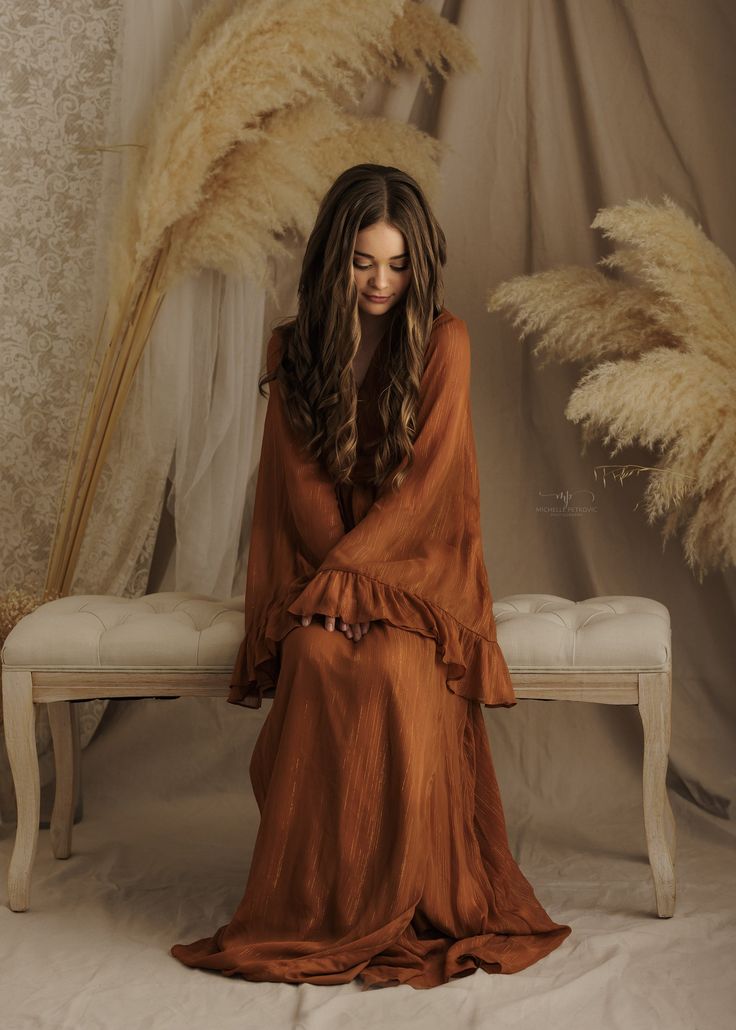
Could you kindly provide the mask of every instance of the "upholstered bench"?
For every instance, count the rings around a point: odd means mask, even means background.
[[[102,595],[75,595],[47,602],[20,620],[7,637],[1,654],[5,737],[17,801],[18,820],[8,879],[9,908],[22,912],[30,906],[30,884],[39,831],[40,785],[35,740],[35,703],[48,703],[56,766],[56,792],[50,827],[53,854],[59,859],[70,856],[74,807],[79,786],[80,756],[75,701],[93,698],[225,697],[242,634],[244,596],[223,601],[190,593],[168,591],[131,599]],[[661,603],[638,597],[605,597],[576,602],[546,595],[518,594],[494,602],[499,641],[509,666],[517,697],[591,701],[609,704],[637,704],[644,727],[644,812],[647,841],[659,916],[671,916],[675,910],[674,822],[665,787],[670,730],[671,663],[669,614]]]
[[[667,917],[674,915],[676,890],[675,871],[676,834],[674,818],[665,787],[671,731],[671,694],[672,672],[670,616],[665,604],[639,596],[598,596],[575,602],[559,596],[538,594],[507,595],[493,604],[498,638],[511,674],[517,699],[548,699],[636,705],[643,725],[643,806],[646,837],[658,916]]]

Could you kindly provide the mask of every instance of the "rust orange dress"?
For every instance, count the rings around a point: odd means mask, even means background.
[[[299,447],[286,420],[278,380],[271,381],[254,508],[245,596],[245,634],[233,673],[228,702],[260,708],[263,696],[273,700],[251,756],[250,777],[261,818],[244,894],[231,920],[207,937],[170,948],[182,963],[252,980],[338,985],[358,978],[363,989],[400,984],[428,988],[477,971],[514,974],[560,946],[572,927],[551,920],[511,854],[482,708],[516,705],[507,665],[498,644],[480,533],[478,476],[470,404],[470,345],[466,323],[443,307],[432,327],[421,384],[413,464],[398,493],[359,482],[380,428],[376,404],[385,369],[378,347],[360,387],[358,408],[359,460],[353,487],[336,489],[327,474]],[[324,627],[323,613],[373,625],[358,642]],[[279,362],[279,330],[269,340],[267,368]],[[309,627],[301,626],[301,614],[315,615]]]

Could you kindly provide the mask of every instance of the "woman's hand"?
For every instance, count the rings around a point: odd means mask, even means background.
[[[370,627],[370,622],[366,622],[349,624],[335,616],[325,615],[325,628],[329,631],[334,631],[336,619],[339,623],[338,629],[344,632],[348,638],[358,640],[367,633]],[[311,623],[313,616],[301,616],[301,622],[304,627]]]

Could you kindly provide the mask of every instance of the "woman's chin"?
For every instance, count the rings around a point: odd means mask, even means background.
[[[375,302],[370,300],[366,297],[361,295],[359,299],[358,305],[361,311],[371,315],[378,316],[384,314],[393,308],[398,300],[393,296],[385,302]]]

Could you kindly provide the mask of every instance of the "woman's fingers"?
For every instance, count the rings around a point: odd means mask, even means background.
[[[331,631],[335,630],[337,621],[339,630],[343,631],[351,638],[360,639],[361,635],[365,635],[371,623],[368,622],[349,624],[341,618],[334,616],[325,615],[324,620],[325,628]],[[314,615],[301,615],[301,623],[304,627],[310,625]]]
[[[360,635],[355,636],[355,628],[357,624],[350,624],[341,618],[339,620],[339,629],[344,632],[349,639],[359,639]]]
[[[350,624],[338,616],[324,615],[324,622],[325,628],[329,631],[334,631],[337,623],[337,628],[345,633],[348,638],[357,641],[368,632],[371,625],[369,621]],[[310,624],[313,616],[301,616],[301,621],[302,625],[306,626]]]

